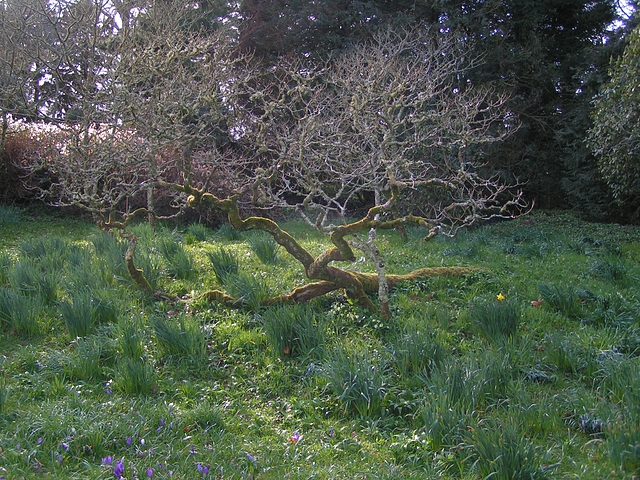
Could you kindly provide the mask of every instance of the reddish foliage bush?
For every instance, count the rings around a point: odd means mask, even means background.
[[[26,167],[30,164],[34,156],[38,155],[41,144],[34,134],[28,130],[8,131],[0,156],[0,202],[7,203],[23,203],[33,201],[35,197],[34,191],[29,187],[31,178],[30,173]]]

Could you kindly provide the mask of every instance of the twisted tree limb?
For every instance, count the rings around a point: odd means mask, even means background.
[[[369,296],[379,291],[379,275],[375,273],[365,273],[342,269],[330,264],[341,261],[352,262],[356,258],[350,243],[344,238],[372,228],[390,229],[410,223],[431,227],[426,219],[414,216],[408,216],[388,221],[380,221],[376,216],[392,203],[372,207],[365,217],[358,221],[337,227],[330,236],[333,246],[315,258],[290,235],[279,227],[276,222],[264,217],[253,217],[242,218],[237,204],[238,194],[221,200],[214,195],[187,185],[173,184],[164,184],[188,195],[188,205],[194,208],[206,204],[226,212],[230,224],[239,231],[260,230],[269,233],[277,244],[281,246],[304,267],[307,278],[316,281],[294,289],[290,294],[266,299],[264,305],[286,304],[304,302],[336,290],[344,290],[349,297],[362,306],[377,313],[378,309]],[[388,288],[392,289],[403,282],[438,276],[462,276],[480,269],[472,267],[436,267],[418,269],[404,275],[385,274]],[[219,290],[213,290],[203,293],[200,298],[235,308],[241,304],[238,300]]]

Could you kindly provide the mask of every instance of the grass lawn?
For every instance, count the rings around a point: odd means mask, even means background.
[[[384,320],[350,303],[341,292],[302,305],[264,308],[260,302],[268,295],[288,293],[305,282],[302,269],[258,232],[239,234],[224,227],[214,231],[195,224],[180,228],[133,226],[139,242],[135,260],[153,286],[189,302],[159,302],[135,288],[122,259],[126,245],[81,219],[0,207],[0,478],[113,479],[358,479],[631,479],[640,472],[640,228],[586,223],[566,214],[538,212],[527,217],[461,232],[455,239],[437,238],[425,243],[421,231],[410,229],[406,240],[395,232],[379,232],[379,248],[387,258],[388,273],[405,273],[424,266],[477,266],[483,269],[465,277],[428,279],[402,285],[391,294],[392,319]],[[294,221],[283,226],[315,255],[328,247],[327,239]],[[244,308],[230,311],[197,298],[199,294],[218,287],[243,300]],[[361,259],[348,268],[373,272],[373,266]]]

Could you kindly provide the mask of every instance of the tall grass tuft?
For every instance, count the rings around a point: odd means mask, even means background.
[[[11,257],[8,253],[4,252],[0,252],[0,285],[4,285],[4,284],[8,283],[9,277],[9,272],[13,265],[13,261]]]
[[[446,392],[442,394],[431,395],[421,408],[420,414],[420,418],[424,426],[425,435],[431,450],[438,451],[445,447],[449,447],[457,445],[462,442],[462,435],[473,422],[472,412],[459,403]]]
[[[219,408],[216,406],[212,405],[207,401],[199,403],[194,409],[185,412],[183,419],[184,423],[191,427],[195,427],[205,433],[214,434],[223,432],[225,428],[225,423]]]
[[[401,376],[405,377],[417,374],[428,374],[435,368],[441,365],[447,355],[443,345],[432,331],[427,330],[427,325],[418,325],[410,324],[410,327],[404,329],[403,333],[393,344],[391,348],[394,362]]]
[[[136,267],[142,269],[146,278],[152,286],[156,286],[163,275],[163,268],[160,259],[149,250],[146,248],[140,248],[136,251],[134,259]],[[189,270],[189,275],[192,273]]]
[[[239,261],[237,256],[231,251],[223,248],[220,248],[212,252],[207,252],[207,255],[212,265],[213,270],[218,282],[222,285],[226,284],[229,277],[238,273],[239,269]]]
[[[487,409],[498,405],[507,398],[511,382],[515,375],[514,360],[509,353],[500,350],[496,351],[488,350],[477,358],[464,361],[460,359],[453,359],[434,369],[431,376],[426,380],[431,396],[447,396],[452,402],[451,407],[463,412],[470,412],[480,409]]]
[[[298,305],[267,308],[262,314],[267,341],[280,358],[308,356],[319,352],[324,344],[324,336],[321,328],[318,324],[314,310],[308,304],[296,304]]]
[[[69,378],[83,380],[99,379],[102,375],[101,364],[101,359],[103,352],[103,339],[97,336],[93,335],[82,338],[78,338],[72,343],[73,349],[73,353],[70,357],[64,372]]]
[[[187,228],[187,234],[191,235],[197,241],[202,242],[206,241],[209,235],[209,230],[204,224],[198,223],[190,223]]]
[[[39,295],[45,303],[49,304],[53,302],[57,299],[62,282],[62,272],[50,270],[43,271],[32,261],[27,259],[23,259],[15,263],[13,269],[9,271],[8,280],[13,289],[22,293],[32,295]]]
[[[629,267],[625,260],[616,256],[607,256],[609,257],[596,259],[590,264],[589,268],[591,275],[604,281],[605,281],[617,284],[624,284],[627,282],[629,274]]]
[[[230,275],[227,279],[226,283],[229,294],[237,299],[238,304],[242,305],[254,311],[259,310],[270,296],[270,290],[260,277],[244,272],[240,272],[234,275]]]
[[[379,356],[373,355],[368,352],[350,353],[343,348],[337,348],[331,352],[325,366],[324,373],[330,387],[337,396],[344,406],[346,411],[350,413],[356,413],[363,417],[376,417],[382,414],[387,391],[386,372],[386,365]]]
[[[226,241],[236,241],[241,240],[243,236],[241,232],[237,230],[227,223],[225,223],[220,226],[216,232],[217,236],[221,238]]]
[[[157,342],[166,350],[169,355],[179,357],[189,357],[195,361],[202,361],[206,359],[206,338],[204,333],[200,327],[193,319],[189,318],[184,315],[180,315],[176,321],[171,321],[165,318],[157,316],[152,319],[152,324]]]
[[[580,296],[578,291],[575,287],[553,284],[538,283],[538,288],[540,296],[548,307],[570,318],[577,318],[582,312],[582,308],[580,302]]]
[[[590,360],[588,353],[583,346],[574,340],[566,337],[558,333],[554,333],[545,337],[544,348],[548,362],[555,366],[559,371],[573,374],[577,374],[588,369],[595,360]]]
[[[184,248],[184,247],[173,238],[169,237],[160,237],[156,243],[158,250],[168,264],[168,273],[176,278],[187,279],[193,275],[195,266],[193,258]]]
[[[43,261],[46,259],[58,268],[62,268],[68,253],[71,249],[71,242],[64,238],[53,236],[55,237],[39,237],[29,240],[23,241],[20,247],[23,254],[28,258],[34,260],[39,260]]]
[[[144,332],[141,320],[122,316],[119,321],[117,331],[117,347],[121,355],[128,358],[139,359],[143,357],[145,351],[143,343],[144,337]]]
[[[16,332],[31,335],[39,334],[39,327],[38,320],[43,310],[44,306],[40,296],[36,295],[23,295],[22,293],[3,288],[0,291],[0,320],[7,324],[10,328]]]
[[[489,422],[475,429],[467,435],[468,443],[472,445],[472,457],[475,461],[473,467],[483,478],[499,480],[541,480],[551,478],[557,466],[547,464],[546,454],[536,447],[512,421],[507,422]]]
[[[519,305],[516,298],[512,298],[507,300],[486,302],[477,302],[471,308],[469,313],[472,322],[478,329],[481,334],[488,340],[496,342],[516,335],[520,322],[521,313]]]
[[[126,243],[118,240],[115,236],[105,232],[101,232],[91,237],[91,240],[98,258],[102,263],[107,265],[111,273],[117,278],[121,280],[129,276],[126,266],[124,257],[127,247]]]
[[[606,428],[606,443],[610,459],[624,471],[630,474],[640,474],[640,363],[637,362],[637,358],[629,358],[623,356],[604,359],[601,374],[602,378],[602,391],[616,403],[618,407]]]
[[[98,311],[98,302],[90,291],[86,290],[80,290],[72,295],[70,299],[59,302],[58,308],[69,334],[71,338],[84,337],[93,331],[99,318]]]
[[[262,263],[266,265],[275,265],[278,261],[278,253],[281,246],[269,235],[258,234],[249,238],[248,242],[251,249]]]
[[[74,265],[67,269],[63,283],[63,288],[69,293],[84,289],[85,290],[100,291],[114,287],[115,281],[115,277],[104,262],[87,262]]]
[[[139,394],[146,395],[152,392],[155,384],[155,377],[153,367],[143,359],[137,358],[124,357],[119,360],[116,369],[116,377],[113,381],[113,385],[125,394]]]
[[[18,225],[23,222],[25,217],[23,211],[18,207],[14,205],[0,205],[0,225]]]
[[[0,413],[0,417],[5,413],[9,395],[9,389],[6,385],[6,381],[4,375],[1,374],[3,372],[0,372]]]

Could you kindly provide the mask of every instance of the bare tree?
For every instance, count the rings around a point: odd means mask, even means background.
[[[117,2],[116,6],[103,0],[85,0],[77,3],[61,2],[59,10],[48,13],[49,29],[57,40],[44,49],[32,53],[48,68],[57,83],[73,93],[73,102],[56,123],[59,130],[52,153],[34,164],[34,169],[48,170],[53,183],[40,193],[50,202],[59,206],[75,206],[91,212],[99,222],[144,211],[153,219],[157,216],[155,201],[159,179],[190,183],[196,163],[205,174],[212,169],[227,135],[225,124],[233,114],[227,99],[232,93],[237,73],[236,63],[243,63],[243,57],[232,56],[232,30],[220,29],[216,34],[190,29],[187,21],[194,21],[192,10],[182,2],[159,2],[142,9],[134,7],[134,2]],[[179,214],[184,205],[176,204],[173,213]]]
[[[481,146],[501,139],[515,127],[504,107],[504,99],[489,90],[474,88],[464,74],[476,62],[465,45],[445,39],[439,32],[388,30],[324,65],[311,65],[299,60],[285,60],[269,70],[255,70],[250,57],[236,54],[232,29],[220,29],[215,36],[182,29],[177,15],[155,15],[150,9],[145,19],[147,28],[138,31],[132,18],[125,34],[108,39],[107,58],[115,59],[101,88],[94,88],[83,111],[92,113],[69,127],[84,132],[49,165],[58,180],[53,189],[58,204],[79,204],[99,215],[102,226],[123,229],[138,210],[120,209],[121,222],[114,215],[124,200],[147,191],[146,212],[153,216],[153,193],[158,187],[173,190],[179,205],[197,208],[205,203],[226,213],[232,226],[240,230],[265,230],[301,264],[310,282],[266,303],[299,302],[340,289],[368,309],[379,310],[368,295],[378,292],[381,314],[389,316],[388,290],[400,282],[436,275],[460,275],[474,270],[456,267],[419,269],[406,275],[389,275],[375,241],[377,229],[402,228],[409,223],[424,227],[426,240],[439,233],[454,235],[457,230],[487,218],[516,216],[526,209],[520,194],[481,173]],[[264,208],[295,210],[311,225],[329,235],[333,246],[315,257],[267,216],[243,217],[241,207],[247,203]],[[337,267],[338,262],[354,262],[356,249],[361,251],[375,264],[375,275]],[[132,237],[126,263],[134,280],[143,290],[152,288],[132,262],[136,238]],[[203,296],[233,306],[240,301],[214,289]],[[359,221],[347,221],[347,216],[366,205],[366,213]],[[408,191],[422,196],[422,205],[409,201]]]
[[[515,126],[504,107],[505,99],[487,89],[476,89],[466,81],[464,73],[474,63],[467,48],[426,31],[403,31],[385,30],[366,45],[360,45],[331,64],[313,68],[301,61],[284,62],[271,74],[272,82],[253,93],[251,107],[254,116],[246,116],[242,140],[256,146],[256,167],[231,197],[219,198],[185,184],[174,187],[191,195],[189,202],[194,206],[205,201],[228,212],[231,224],[238,229],[263,229],[272,234],[277,242],[302,263],[308,278],[321,281],[295,290],[286,301],[297,301],[341,287],[368,308],[376,309],[367,295],[377,290],[383,316],[389,315],[388,290],[402,279],[433,275],[435,270],[422,270],[405,277],[387,276],[384,259],[375,244],[376,230],[402,227],[410,222],[427,228],[426,239],[440,232],[450,235],[481,220],[518,215],[527,209],[520,195],[494,178],[482,177],[478,155],[483,145],[503,139]],[[296,210],[309,224],[329,234],[334,247],[315,258],[268,219],[241,219],[237,206],[245,197],[260,205]],[[354,248],[361,251],[374,262],[377,274],[370,275],[339,269],[333,263],[355,261]],[[401,202],[407,191],[420,192],[432,201],[421,206],[419,214],[411,214]],[[349,223],[346,219],[356,200],[371,196],[374,204],[361,220]],[[455,268],[438,274],[463,272]],[[234,159],[226,168],[237,166]]]

